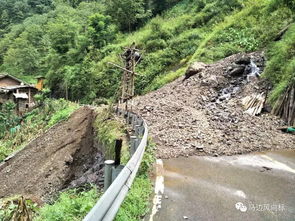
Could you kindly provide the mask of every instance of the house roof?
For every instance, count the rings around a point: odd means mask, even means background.
[[[7,77],[8,77],[20,83],[25,83],[23,81],[13,76],[6,73],[0,73],[0,79]]]
[[[3,90],[7,90],[9,91],[13,90],[18,89],[30,88],[38,90],[37,89],[35,86],[31,85],[16,85],[14,86],[10,86],[0,87],[0,91],[1,89]]]
[[[24,89],[28,88],[33,89],[37,91],[38,89],[35,87],[31,85],[19,85],[15,86],[12,86],[0,87],[0,93],[7,93],[12,92],[17,89]]]

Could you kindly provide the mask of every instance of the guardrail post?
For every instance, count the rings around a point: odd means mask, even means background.
[[[143,120],[139,118],[138,117],[136,124],[140,126],[144,125],[143,124]]]
[[[144,133],[144,126],[138,125],[136,125],[135,128],[135,135],[138,136],[142,136]]]
[[[133,115],[132,122],[133,129],[134,129],[136,124],[137,118],[137,116],[135,115]]]
[[[128,113],[128,124],[132,124],[132,122],[133,114],[129,112]]]
[[[136,127],[135,132],[136,136],[142,136],[144,133],[144,126],[138,125],[136,125]]]
[[[112,183],[114,181],[123,169],[125,167],[123,165],[119,165],[116,167],[112,167]]]
[[[113,161],[115,160],[107,160],[105,161],[104,176],[104,191],[106,191],[111,184],[112,182],[112,168],[115,162]]]
[[[117,139],[115,145],[115,160],[114,165],[116,166],[120,165],[121,157],[122,141],[121,139]]]
[[[131,157],[135,152],[136,151],[137,137],[135,136],[131,136],[130,139],[130,151]]]
[[[83,220],[83,221],[110,220],[114,220],[115,216],[127,194],[129,189],[135,178],[137,173],[144,154],[144,150],[147,144],[148,128],[144,121],[139,121],[141,118],[134,114],[126,112],[127,114],[126,121],[131,122],[133,130],[136,128],[136,132],[138,136],[131,135],[129,145],[130,143],[130,151],[133,156],[128,162],[125,168],[122,164],[116,167],[114,165],[115,162],[112,160],[105,161],[105,178],[104,183],[105,187],[105,192],[100,199],[91,210]],[[124,116],[125,114],[124,110],[119,110],[117,113]],[[116,156],[116,165],[119,161]],[[115,153],[120,153],[117,149]],[[114,180],[113,184],[111,186],[112,180]],[[140,144],[140,148],[138,151],[139,146]],[[115,178],[118,176],[118,179]],[[135,157],[134,152],[136,155]]]
[[[135,151],[136,151],[138,147],[141,142],[142,139],[141,138],[137,138],[136,140],[135,147]]]

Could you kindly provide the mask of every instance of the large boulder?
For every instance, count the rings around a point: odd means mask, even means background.
[[[196,62],[192,64],[191,64],[187,70],[185,74],[185,76],[184,80],[190,78],[190,77],[199,73],[203,71],[208,66],[204,63],[200,62]]]
[[[238,60],[237,58],[237,61],[234,63],[241,65],[249,65],[251,63],[251,59],[250,56],[246,55],[241,56]]]
[[[217,77],[218,76],[213,75],[207,78],[202,80],[201,83],[202,86],[210,86],[214,88],[217,88],[219,81]]]
[[[245,65],[235,65],[231,67],[230,71],[230,75],[234,77],[241,76],[243,75],[246,67]]]

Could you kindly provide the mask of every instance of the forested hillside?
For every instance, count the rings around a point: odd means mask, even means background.
[[[161,1],[149,0],[132,1],[128,0],[93,1],[69,0],[0,0],[0,71],[9,73],[33,83],[36,75],[45,76],[53,97],[64,97],[68,89],[70,100],[79,100],[85,103],[93,102],[97,98],[111,98],[115,96],[121,76],[121,72],[107,65],[107,61],[120,62],[118,55],[122,52],[122,47],[135,42],[139,48],[144,50],[144,58],[137,71],[140,75],[136,81],[136,93],[141,94],[156,89],[182,75],[189,64],[195,60],[211,62],[239,52],[247,52],[259,50],[266,50],[268,60],[265,75],[271,79],[275,87],[272,98],[274,102],[294,77],[295,70],[294,59],[295,30],[294,21],[295,4],[293,0],[194,0],[165,0]],[[275,41],[281,30],[292,24],[280,40]]]

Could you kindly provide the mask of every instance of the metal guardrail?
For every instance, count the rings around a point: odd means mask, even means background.
[[[135,178],[143,157],[147,143],[148,135],[148,128],[146,122],[140,117],[133,113],[120,110],[119,109],[118,114],[124,116],[129,124],[131,124],[135,132],[135,136],[131,141],[131,152],[134,152],[131,158],[115,180],[114,181],[83,220],[84,221],[110,221],[114,219],[133,182]]]

